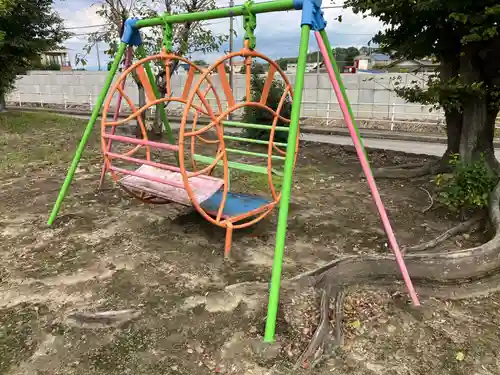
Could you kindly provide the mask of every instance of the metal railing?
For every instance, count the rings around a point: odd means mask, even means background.
[[[387,129],[394,130],[397,125],[444,126],[445,120],[443,109],[436,109],[432,106],[409,103],[393,103],[351,103],[354,114],[358,122],[374,122],[381,125],[386,124]],[[7,105],[21,107],[59,108],[66,110],[77,107],[83,110],[92,110],[98,95],[90,93],[86,94],[72,94],[71,98],[65,93],[26,93],[14,92],[6,96]],[[343,120],[343,116],[337,101],[303,101],[301,115],[305,118],[327,122],[322,125],[335,125],[336,120]],[[172,102],[168,109],[174,110],[183,108],[183,106]],[[215,99],[208,98],[209,102],[215,107]],[[500,128],[500,117],[497,117],[496,126]],[[154,107],[150,108],[150,113],[154,114]]]

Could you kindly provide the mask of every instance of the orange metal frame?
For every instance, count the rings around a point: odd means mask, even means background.
[[[160,54],[141,59],[125,70],[114,84],[104,106],[101,124],[103,154],[107,168],[117,183],[122,176],[112,165],[112,160],[116,158],[123,160],[136,162],[136,158],[131,158],[140,148],[145,147],[147,162],[152,163],[150,147],[154,143],[149,141],[145,125],[141,114],[153,105],[168,102],[179,102],[185,105],[180,127],[178,142],[179,168],[186,191],[194,207],[207,221],[226,229],[225,254],[229,254],[234,229],[246,228],[258,222],[267,216],[279,202],[281,193],[277,193],[272,180],[272,157],[274,151],[282,155],[287,153],[274,144],[274,138],[278,121],[289,123],[291,121],[281,116],[280,112],[288,96],[293,99],[292,86],[284,73],[277,64],[266,56],[250,49],[247,40],[242,50],[224,56],[204,71],[183,57],[166,53],[164,49]],[[223,122],[229,114],[245,106],[249,106],[267,110],[273,117],[269,139],[267,165],[268,182],[272,199],[270,203],[244,214],[232,217],[222,217],[229,190],[229,164],[224,139],[224,129]],[[221,160],[223,169],[223,187],[221,203],[216,214],[212,216],[201,207],[189,183],[189,178],[205,174],[210,175]],[[138,121],[144,144],[137,145],[132,149],[122,154],[107,153],[107,129],[124,124],[134,119]],[[225,72],[224,63],[235,56],[245,58],[246,102],[236,103]],[[166,70],[167,97],[156,99],[142,64],[154,60],[161,60],[165,64]],[[270,68],[258,103],[251,100],[251,64],[254,57],[268,62]],[[148,103],[141,108],[137,108],[121,86],[122,83],[134,69],[147,93]],[[181,96],[171,97],[169,66],[174,59],[190,65],[187,78]],[[206,144],[217,144],[217,150],[213,163],[199,170],[194,158],[196,139]],[[114,93],[121,93],[133,113],[128,118],[117,121],[108,121],[107,117]],[[267,101],[275,74],[279,74],[285,83],[285,88],[276,111],[267,106]],[[164,204],[169,200],[137,193],[121,186],[128,194],[147,203]],[[227,103],[227,108],[223,111],[220,98],[214,87],[211,77],[215,71],[218,75]],[[208,125],[197,128],[198,119],[200,115],[208,116],[211,120]],[[211,91],[214,95],[217,103],[217,110],[215,113],[206,97]],[[209,140],[201,135],[213,129],[217,136],[217,140]],[[195,110],[191,130],[185,131],[191,110]],[[186,156],[191,159],[192,172],[186,170]],[[185,140],[190,137],[190,152],[186,155]],[[192,88],[196,72],[201,74]],[[200,99],[201,105],[194,104],[195,99]],[[207,88],[202,91],[202,86],[206,82]],[[294,161],[297,159],[298,141]]]

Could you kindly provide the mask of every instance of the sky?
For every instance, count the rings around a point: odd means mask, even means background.
[[[257,15],[257,28],[255,33],[257,40],[257,50],[273,58],[297,56],[300,36],[300,21],[301,15],[299,11],[278,12]],[[371,37],[383,26],[377,19],[370,17],[364,18],[360,15],[356,15],[349,9],[324,9],[326,20],[328,24],[326,29],[333,47],[366,46]],[[65,22],[65,27],[76,34],[82,34],[99,30],[99,27],[85,27],[100,25],[106,22],[95,13],[96,8],[94,4],[97,0],[55,0],[55,7]],[[82,49],[86,41],[86,35],[79,35],[71,38],[64,44],[69,50],[71,63],[75,67],[75,55],[83,53]],[[229,19],[220,19],[207,22],[207,27],[217,34],[227,34],[229,29]],[[242,26],[242,17],[235,17],[234,27],[237,34],[234,43],[234,50],[242,47],[242,41],[241,37],[244,33]],[[199,54],[193,54],[191,59],[202,59],[210,63],[216,59],[228,49],[228,42],[217,52],[205,55]],[[91,54],[87,56],[89,69],[97,67],[97,50],[93,50]],[[108,59],[102,51],[106,49],[106,44],[100,44],[100,54],[101,66],[105,69]],[[309,44],[310,51],[317,51],[317,45],[313,36]],[[217,5],[221,7],[228,6],[226,1],[217,0]],[[330,3],[325,0],[323,6],[340,5],[342,3]],[[342,23],[340,23],[334,19],[342,14]],[[237,5],[244,1],[234,0]]]

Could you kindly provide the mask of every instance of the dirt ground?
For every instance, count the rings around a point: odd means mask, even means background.
[[[56,224],[50,228],[45,224],[84,126],[83,121],[50,115],[12,113],[0,115],[0,345],[0,374],[19,375],[96,374],[290,374],[298,356],[306,346],[318,321],[315,295],[300,295],[282,300],[277,330],[277,344],[263,353],[259,344],[264,327],[267,296],[248,293],[239,283],[270,280],[276,225],[276,213],[252,229],[235,233],[231,260],[223,259],[224,232],[203,220],[198,214],[176,205],[148,206],[129,198],[108,179],[104,191],[96,192],[102,160],[97,136],[93,135]],[[457,302],[425,299],[421,318],[411,313],[407,295],[358,290],[348,296],[345,307],[345,346],[331,350],[312,372],[319,374],[377,375],[403,375],[500,374],[500,295]],[[359,177],[360,169],[353,149],[303,143],[296,171],[289,221],[284,279],[345,255],[390,252],[365,181]],[[452,226],[455,220],[440,209],[421,214],[429,198],[420,187],[431,189],[432,182],[379,181],[379,187],[401,245],[410,245],[429,239]],[[412,162],[423,157],[375,151],[369,153],[374,166]],[[239,190],[263,190],[262,181],[245,175],[232,185]],[[94,320],[81,313],[125,310],[121,320]],[[481,232],[453,239],[448,246],[469,246],[483,241]],[[311,369],[299,369],[296,373],[309,373]]]

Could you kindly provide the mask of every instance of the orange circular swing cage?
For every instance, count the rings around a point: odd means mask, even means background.
[[[148,203],[161,204],[168,203],[170,200],[134,191],[120,184],[120,180],[123,176],[123,170],[111,167],[115,158],[136,163],[141,160],[133,157],[140,150],[146,153],[144,159],[151,163],[151,152],[146,127],[141,115],[149,108],[160,103],[177,102],[184,104],[177,145],[170,148],[178,153],[179,168],[162,163],[160,167],[181,173],[184,188],[193,206],[209,222],[226,229],[225,254],[228,255],[231,247],[233,230],[248,227],[258,222],[267,216],[279,202],[281,192],[277,192],[272,180],[272,161],[274,153],[285,155],[286,151],[278,147],[274,141],[278,120],[290,124],[290,119],[283,118],[280,113],[288,96],[293,99],[292,87],[285,74],[275,62],[266,56],[250,48],[247,40],[240,51],[227,54],[208,68],[204,70],[182,57],[163,51],[156,55],[147,57],[136,62],[123,72],[113,86],[104,104],[101,126],[101,135],[103,153],[107,169],[120,187],[133,197]],[[245,107],[253,107],[268,111],[273,116],[267,150],[267,179],[272,200],[258,208],[240,215],[229,217],[223,215],[229,191],[229,162],[224,137],[224,126],[223,121],[227,119],[228,115]],[[166,96],[149,102],[141,108],[137,108],[121,86],[127,75],[145,63],[158,60],[164,63],[166,75]],[[245,61],[246,94],[244,102],[236,103],[232,97],[232,93],[226,79],[221,81],[228,105],[224,110],[220,98],[214,86],[212,76],[214,72],[224,73],[225,61],[242,56]],[[223,172],[222,198],[217,212],[208,213],[197,200],[189,181],[194,176],[210,176],[218,164],[221,164]],[[120,154],[107,152],[108,128],[125,124],[132,120],[137,120],[144,143],[136,146]],[[190,69],[200,74],[192,90],[186,84],[181,96],[172,96],[170,77],[170,65],[176,60],[189,65]],[[250,85],[252,58],[262,59],[269,64],[268,80],[264,86],[259,101],[252,101]],[[119,93],[128,104],[132,112],[127,118],[117,121],[108,121],[107,117],[115,93]],[[198,168],[195,158],[196,141],[217,146],[217,150],[211,164],[203,168]],[[267,105],[267,99],[276,73],[282,78],[286,85],[276,111]],[[197,125],[200,114],[210,118],[210,124],[198,128]],[[211,93],[215,96],[217,110],[215,112],[206,97]],[[194,110],[191,130],[187,130],[190,112]],[[204,134],[215,131],[216,139],[207,139]],[[297,157],[298,143],[297,139],[294,164]],[[191,164],[191,171],[187,170],[186,164]],[[189,141],[190,146],[186,147],[185,141]],[[198,99],[201,105],[194,102]],[[202,85],[207,85],[203,91]]]

